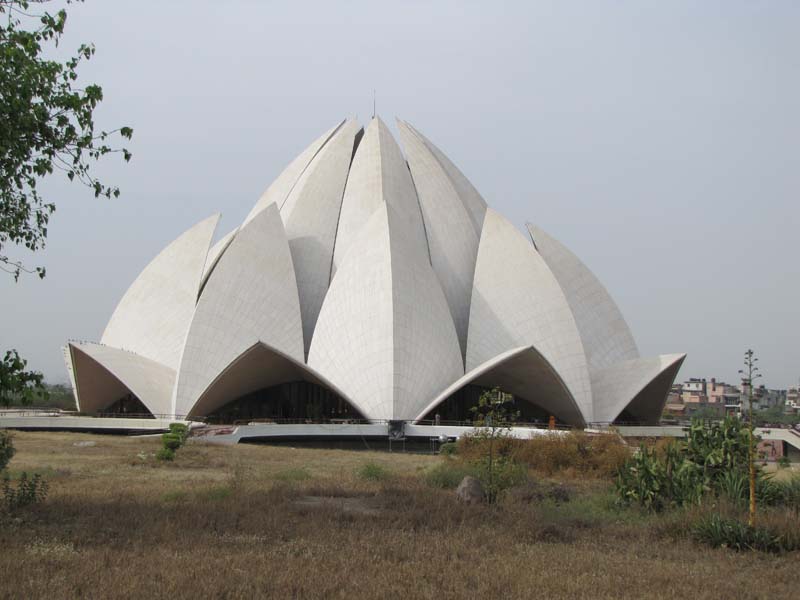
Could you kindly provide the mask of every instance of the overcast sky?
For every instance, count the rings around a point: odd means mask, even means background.
[[[443,150],[473,182],[490,205],[522,229],[526,221],[535,222],[574,251],[604,283],[624,313],[643,355],[688,352],[680,377],[715,377],[735,382],[744,350],[755,349],[768,387],[797,385],[800,367],[800,7],[798,2],[385,2],[172,2],[88,0],[85,5],[71,5],[63,49],[94,41],[98,54],[82,68],[85,81],[101,84],[106,98],[96,114],[99,127],[133,126],[133,161],[106,159],[96,172],[123,190],[119,200],[94,199],[88,190],[55,179],[44,187],[58,208],[51,222],[48,248],[35,258],[48,269],[46,280],[0,278],[0,348],[15,347],[52,382],[67,381],[59,347],[68,339],[98,340],[117,302],[144,265],[179,233],[216,211],[223,215],[216,237],[236,226],[274,177],[313,139],[348,115],[368,123],[375,88],[378,112],[393,129],[395,116],[408,120]]]

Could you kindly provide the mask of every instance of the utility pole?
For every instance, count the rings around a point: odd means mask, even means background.
[[[739,373],[743,375],[742,379],[743,385],[747,385],[748,389],[748,423],[749,437],[748,458],[749,480],[749,510],[748,525],[754,528],[756,520],[755,457],[755,450],[753,420],[753,385],[754,379],[760,378],[762,375],[758,373],[759,369],[755,364],[759,359],[754,357],[754,352],[751,348],[745,352],[744,359],[744,363],[745,369],[740,369]]]

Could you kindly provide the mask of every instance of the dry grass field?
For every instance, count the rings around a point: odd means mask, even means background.
[[[192,444],[180,449],[174,463],[159,463],[151,456],[159,448],[159,439],[56,433],[16,433],[17,454],[9,465],[12,475],[22,470],[40,472],[51,482],[47,501],[0,521],[0,598],[391,598],[753,598],[797,598],[800,593],[800,558],[797,553],[780,556],[707,549],[680,535],[680,521],[614,509],[608,481],[570,478],[563,483],[573,492],[570,502],[545,501],[523,491],[509,494],[496,506],[465,506],[457,503],[452,491],[428,486],[424,474],[445,459],[427,455],[245,445],[222,447]],[[82,441],[96,442],[93,446],[75,446]]]

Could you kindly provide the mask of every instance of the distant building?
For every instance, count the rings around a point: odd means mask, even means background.
[[[786,399],[786,412],[800,413],[800,386],[796,387],[791,387],[787,390]]]

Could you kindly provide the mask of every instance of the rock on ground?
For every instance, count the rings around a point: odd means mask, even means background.
[[[482,484],[477,478],[470,476],[465,476],[457,488],[456,495],[459,500],[467,504],[476,504],[484,502],[485,496],[484,490]]]

